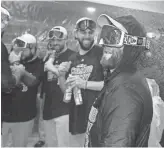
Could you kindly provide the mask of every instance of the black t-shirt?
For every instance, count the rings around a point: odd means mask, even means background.
[[[23,89],[18,88],[13,90],[11,94],[12,94],[12,103],[10,104],[8,104],[8,102],[3,103],[8,106],[9,106],[7,112],[6,116],[4,117],[4,121],[9,122],[23,122],[31,120],[34,118],[35,118],[37,109],[36,108],[36,100],[38,89],[39,83],[40,85],[41,80],[43,80],[44,70],[44,66],[42,61],[38,58],[36,58],[36,59],[30,62],[24,64],[26,71],[27,71],[36,77],[39,81],[35,85],[28,87],[24,86]]]
[[[64,95],[58,84],[58,80],[56,75],[51,72],[45,72],[44,79],[44,83],[45,101],[43,113],[43,118],[44,120],[48,120],[64,115],[69,114],[69,103],[64,103],[63,100]],[[68,49],[63,53],[62,53],[59,57],[55,59],[54,64],[56,66],[63,62],[67,62],[69,58],[74,52],[72,50]]]
[[[104,77],[103,72],[103,68],[100,63],[101,58],[103,53],[103,49],[100,47],[96,45],[86,54],[84,55],[79,55],[79,53],[77,53],[72,56],[71,57],[72,65],[71,70],[70,70],[73,75],[80,75],[81,78],[82,76],[85,80],[92,81],[103,81]],[[85,133],[87,125],[88,117],[91,107],[94,101],[98,95],[99,93],[99,91],[95,91],[87,89],[85,90],[81,89],[82,98],[83,100],[83,104],[78,106],[75,105],[74,98],[73,99],[74,96],[72,95],[70,111],[70,125],[69,123],[70,128],[69,129],[72,134],[76,134]]]
[[[9,55],[6,47],[2,41],[1,43],[1,89],[2,93],[8,92],[9,90],[10,89],[14,87],[15,83],[15,81],[13,77],[12,76],[11,70],[10,68],[10,64],[8,59]]]
[[[11,103],[12,105],[11,97],[11,93],[7,93],[5,92],[9,92],[12,87],[14,87],[15,83],[15,80],[13,79],[10,67],[10,62],[9,64],[8,55],[9,57],[7,49],[3,42],[1,42],[1,117],[3,122],[4,115],[5,117],[7,113],[8,115],[8,110],[9,110]]]

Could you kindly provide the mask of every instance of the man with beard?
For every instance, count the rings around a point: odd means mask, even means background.
[[[47,56],[45,67],[46,73],[45,71],[44,86],[45,100],[43,112],[43,116],[45,131],[45,136],[46,142],[48,147],[69,147],[69,118],[68,113],[69,115],[69,104],[63,102],[63,85],[61,80],[66,76],[66,70],[61,72],[61,63],[65,63],[69,65],[69,57],[72,55],[73,51],[67,48],[66,44],[68,36],[67,31],[64,27],[60,26],[55,26],[50,30],[48,34],[49,40],[48,47],[50,55],[51,56]]]
[[[95,40],[96,30],[96,24],[92,19],[84,17],[84,18],[79,19],[76,24],[75,33],[75,39],[79,42],[80,46],[79,45],[78,53],[75,53],[70,59],[72,62],[70,73],[69,77],[68,77],[66,82],[68,87],[67,86],[66,92],[68,93],[67,91],[69,86],[71,86],[73,93],[71,100],[70,113],[69,130],[71,134],[71,145],[69,146],[82,147],[84,144],[84,139],[87,125],[87,121],[90,109],[92,104],[102,88],[104,84],[103,79],[104,79],[103,70],[103,69],[100,63],[100,60],[102,56],[103,50],[102,48],[94,44]],[[79,104],[76,99],[80,99],[81,97],[81,103]],[[79,95],[79,98],[76,96]]]
[[[146,37],[146,33],[137,20],[132,16],[124,16],[120,17],[115,20],[108,16],[103,13],[98,19],[98,23],[102,28],[100,38],[101,43],[104,47],[105,54],[102,58],[101,62],[103,66],[106,66],[110,68],[112,72],[108,79],[99,96],[94,103],[91,109],[89,116],[88,124],[85,141],[85,147],[91,146],[94,147],[148,147],[148,142],[151,122],[153,113],[152,100],[151,94],[145,77],[138,72],[136,63],[141,53],[149,49],[149,45],[150,43]]]
[[[12,92],[11,94],[12,104],[7,104],[6,102],[6,105],[11,105],[8,109],[9,114],[5,116],[4,117],[4,121],[2,129],[3,146],[7,146],[6,145],[8,141],[9,134],[11,131],[12,137],[12,146],[15,147],[23,147],[27,146],[28,140],[28,138],[32,132],[33,127],[34,123],[34,119],[36,116],[36,100],[38,89],[40,82],[43,78],[44,70],[43,64],[40,59],[36,56],[37,44],[36,38],[33,35],[29,34],[25,34],[15,39],[13,48],[14,54],[12,51],[10,58],[10,62],[14,64],[14,63],[17,64],[24,65],[25,69],[30,76],[33,81],[30,82],[30,84],[26,85],[28,83],[21,83],[21,87],[19,88],[15,88]],[[20,56],[20,61],[18,61],[19,58],[16,58],[17,55],[19,57],[19,52],[22,52],[21,57]]]

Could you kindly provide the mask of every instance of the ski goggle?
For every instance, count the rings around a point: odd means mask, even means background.
[[[54,30],[50,30],[48,34],[49,39],[55,39],[53,38],[62,40],[66,39],[66,37],[64,33],[59,30],[53,29]]]
[[[83,20],[79,22],[76,24],[76,29],[78,30],[85,31],[87,29],[93,30],[93,32],[96,28],[96,23],[94,21],[90,20]]]
[[[128,34],[124,32],[112,25],[104,25],[102,28],[100,35],[100,39],[99,44],[102,44],[103,46],[114,47],[120,48],[121,47],[124,45],[138,46],[142,46],[146,48],[147,50],[150,49],[150,41],[145,37],[141,37],[129,35]]]
[[[2,14],[1,17],[1,22],[7,21],[8,23],[10,19],[9,16],[5,15]]]
[[[34,48],[35,44],[30,43],[32,44],[26,42],[22,40],[17,38],[16,40],[15,38],[14,45],[15,45],[19,48],[23,48],[23,49],[27,48],[31,49]]]

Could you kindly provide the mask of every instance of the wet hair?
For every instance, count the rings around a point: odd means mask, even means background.
[[[95,107],[99,107],[101,103],[100,103],[105,93],[107,88],[108,88],[109,82],[122,72],[126,72],[133,73],[137,71],[137,65],[136,63],[141,54],[144,50],[144,47],[140,47],[128,45],[125,45],[123,51],[123,55],[118,66],[111,74],[106,80],[106,82],[97,99],[97,100],[94,105]],[[143,27],[132,15],[129,15],[127,16],[120,17],[115,19],[124,26],[128,32],[129,35],[137,36],[146,37],[146,33],[144,28]]]

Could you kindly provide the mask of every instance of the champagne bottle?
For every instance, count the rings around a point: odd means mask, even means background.
[[[83,103],[81,91],[82,90],[77,87],[74,87],[73,90],[74,98],[76,106],[77,105],[82,105]]]

